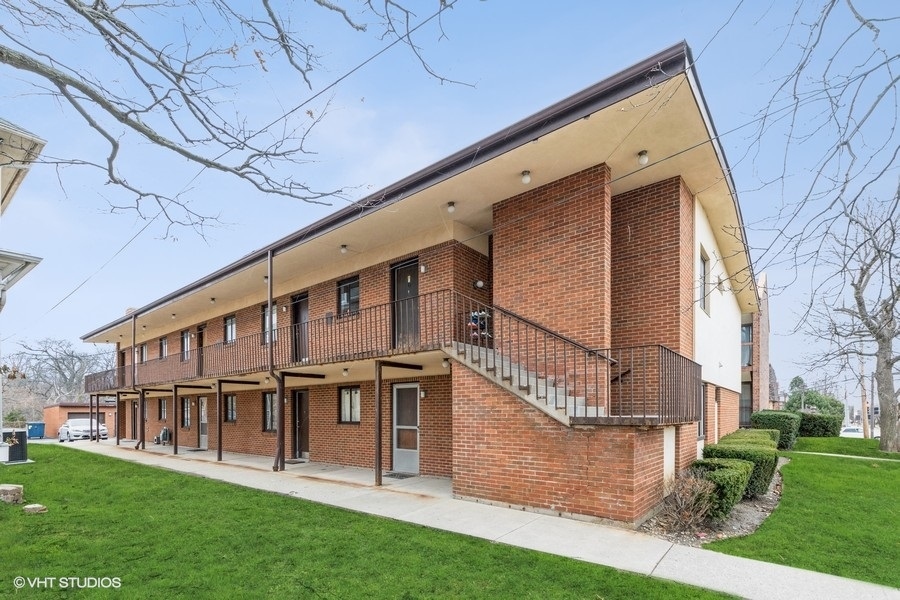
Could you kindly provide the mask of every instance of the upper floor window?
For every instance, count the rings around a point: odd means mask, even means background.
[[[267,344],[271,335],[273,340],[277,342],[277,306],[273,301],[271,315],[268,309],[268,305],[263,305],[261,308],[262,343]]]
[[[148,348],[146,343],[140,345],[139,350],[139,363],[143,363],[147,362],[148,358]]]
[[[181,345],[181,360],[186,361],[190,359],[190,340],[191,338],[189,330],[185,330],[180,333]]]
[[[168,357],[168,349],[167,338],[159,338],[159,358],[162,359]]]
[[[224,343],[228,344],[235,342],[237,335],[236,317],[233,315],[224,318]]]
[[[337,287],[337,298],[338,302],[337,315],[342,316],[353,314],[359,311],[360,290],[358,275],[338,282]]]
[[[699,286],[699,303],[701,308],[708,313],[710,312],[710,260],[704,249],[701,246],[700,253],[700,271],[698,280]]]
[[[741,366],[750,366],[752,363],[752,324],[742,324],[741,329]]]
[[[167,399],[163,398],[159,398],[158,420],[165,420],[167,417]]]

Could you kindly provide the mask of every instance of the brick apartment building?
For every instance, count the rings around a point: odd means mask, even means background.
[[[777,398],[770,398],[769,325],[769,312],[767,278],[765,273],[761,273],[757,280],[757,286],[759,301],[759,309],[751,314],[744,314],[741,327],[741,343],[742,347],[741,362],[742,375],[739,423],[741,427],[750,427],[750,414],[762,410],[781,408]]]
[[[168,427],[175,447],[271,455],[278,469],[285,457],[373,468],[376,485],[389,471],[451,478],[455,496],[540,510],[637,524],[651,515],[662,499],[664,483],[695,458],[703,442],[738,428],[742,314],[756,312],[758,300],[737,199],[686,45],[681,43],[470,146],[348,207],[83,336],[85,342],[116,344],[119,367],[85,379],[90,397],[117,396],[119,433],[141,443]]]

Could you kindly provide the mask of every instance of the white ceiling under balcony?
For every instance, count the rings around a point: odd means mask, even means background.
[[[656,84],[551,128],[532,138],[524,138],[495,155],[479,159],[443,175],[440,163],[410,177],[410,181],[426,173],[428,183],[405,192],[401,182],[389,189],[395,196],[380,205],[345,214],[306,235],[299,232],[267,247],[277,250],[274,260],[274,296],[287,294],[452,238],[486,253],[494,203],[604,162],[611,168],[613,195],[671,177],[681,176],[706,211],[743,307],[756,305],[745,242],[733,233],[742,230],[740,212],[693,73],[687,69]],[[267,249],[263,249],[138,310],[137,343],[267,300]],[[131,318],[122,318],[83,337],[88,342],[132,342]],[[647,165],[639,165],[638,152],[648,151]],[[458,155],[477,155],[478,143]],[[532,180],[525,186],[521,174],[529,170]],[[447,202],[454,202],[455,212],[447,212]],[[502,139],[502,131],[487,140]],[[378,193],[366,200],[374,203]]]

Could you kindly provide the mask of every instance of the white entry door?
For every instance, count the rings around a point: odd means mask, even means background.
[[[208,424],[207,401],[207,397],[199,397],[199,448],[203,450],[208,449]]]
[[[393,393],[393,470],[397,472],[419,474],[419,389],[418,384],[399,384],[394,386]]]

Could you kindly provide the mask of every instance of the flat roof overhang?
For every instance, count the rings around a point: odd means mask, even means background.
[[[132,318],[140,319],[135,343],[141,343],[267,299],[267,253],[274,252],[274,296],[282,296],[441,241],[455,240],[487,253],[487,237],[492,228],[492,205],[502,200],[601,163],[610,165],[614,196],[676,175],[682,177],[708,215],[743,312],[755,312],[758,300],[734,184],[693,68],[689,47],[682,42],[502,130],[319,221],[254,252],[209,275],[81,337],[88,343],[132,342]],[[638,164],[637,153],[647,149],[650,159],[645,167]],[[522,187],[521,174],[526,169],[532,174],[529,188]],[[445,209],[449,201],[456,203],[452,219]],[[345,243],[351,252],[339,253]],[[397,231],[407,234],[398,241]]]

